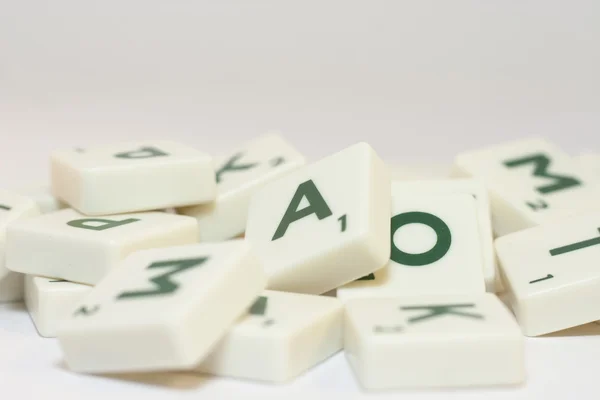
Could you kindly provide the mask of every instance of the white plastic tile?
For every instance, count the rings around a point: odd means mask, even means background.
[[[142,372],[147,371],[189,369],[197,365],[209,352],[227,331],[249,308],[265,287],[266,279],[260,264],[247,243],[242,240],[233,240],[228,242],[198,244],[140,251],[130,256],[94,288],[75,309],[71,316],[62,322],[57,335],[69,369],[80,372]]]
[[[396,196],[399,198],[398,202],[402,202],[402,197],[408,194],[431,194],[429,195],[460,193],[471,195],[475,200],[481,247],[483,259],[482,261],[484,278],[487,291],[494,292],[499,291],[500,281],[498,278],[497,267],[493,240],[494,240],[491,221],[491,211],[490,202],[486,187],[482,181],[477,179],[448,179],[442,180],[399,182],[393,182],[395,187],[393,201]]]
[[[0,279],[0,303],[17,302],[23,300],[24,296],[24,275],[19,273],[10,272]]]
[[[4,264],[5,256],[4,251],[5,231],[7,225],[21,218],[33,217],[39,215],[39,209],[40,203],[36,206],[33,202],[27,199],[26,196],[15,193],[7,192],[0,192],[0,275],[3,275],[0,279],[0,302],[14,302],[23,300],[24,292],[24,278],[22,274],[16,273],[5,269]]]
[[[206,359],[200,365],[198,371],[224,376],[280,383],[289,381],[342,349],[343,339],[342,330],[343,308],[341,301],[330,297],[271,291],[264,291],[250,308],[249,313],[232,327]]]
[[[0,191],[0,280],[10,272],[6,266],[6,235],[7,227],[16,221],[21,219],[25,219],[38,216],[40,213],[39,209],[35,202],[27,197],[8,191]],[[13,286],[10,280],[4,288]]]
[[[76,305],[84,296],[90,292],[92,286],[74,283],[62,280],[26,275],[25,278],[25,303],[29,313],[40,335],[44,337],[55,337],[59,324],[73,312]]]
[[[37,205],[41,213],[43,214],[57,211],[68,207],[64,202],[55,197],[52,193],[50,186],[42,185],[35,186],[31,186],[21,187],[14,190],[18,194],[31,198]]]
[[[176,211],[181,214],[192,216],[198,219],[200,230],[200,241],[217,241],[230,239],[245,232],[250,200],[252,195],[265,184],[290,172],[305,164],[305,158],[279,135],[274,133],[270,133],[259,137],[224,157],[216,160],[216,175],[218,192],[216,200],[208,204],[181,208]]]
[[[545,223],[557,220],[563,217],[597,209],[597,199],[600,194],[600,190],[591,177],[590,172],[582,169],[576,161],[554,145],[542,139],[531,138],[459,154],[455,159],[454,176],[474,176],[484,180],[489,191],[492,207],[494,232],[499,236]]]
[[[494,294],[483,293],[471,295],[451,296],[424,296],[378,299],[353,299],[346,304],[344,331],[344,348],[347,359],[360,383],[364,388],[372,390],[384,390],[389,389],[510,385],[521,383],[525,379],[524,340],[518,325],[510,312]]]
[[[600,253],[600,211],[563,219],[559,222],[533,228],[502,237],[496,240],[496,248],[507,288],[509,301],[525,335],[536,336],[591,322],[600,319],[600,271],[599,267]]]
[[[398,180],[422,181],[423,180],[442,180],[450,177],[451,171],[451,166],[442,164],[420,164],[406,165],[394,163],[386,163],[390,172],[390,176],[393,181]]]
[[[471,194],[461,193],[419,193],[419,188],[399,182],[394,182],[392,186],[393,217],[391,221],[391,258],[386,267],[337,289],[337,297],[345,301],[357,297],[376,297],[420,295],[480,293],[485,292],[482,245],[476,200]]]
[[[125,143],[88,149],[84,151],[70,150],[58,151],[52,154],[51,168],[53,193],[72,207],[87,215],[102,215],[153,210],[204,203],[214,200],[216,193],[215,173],[212,158],[207,154],[185,145],[168,141]]]
[[[125,257],[134,251],[142,249],[194,243],[198,241],[198,228],[195,218],[159,212],[152,212],[93,217],[85,216],[72,209],[66,209],[54,213],[46,214],[36,218],[16,222],[10,225],[7,231],[6,254],[7,269],[33,275],[57,278],[79,283],[94,284],[98,282]]]
[[[585,153],[587,154],[582,154],[574,158],[576,161],[583,170],[588,171],[596,178],[596,182],[600,182],[600,153]]]
[[[268,277],[270,289],[311,294],[321,294],[372,272],[384,266],[389,258],[390,244],[390,181],[386,166],[367,143],[359,143],[293,172],[264,186],[252,199],[249,212],[246,239],[251,242],[263,264]]]

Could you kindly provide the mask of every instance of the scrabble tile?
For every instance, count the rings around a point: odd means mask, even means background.
[[[342,303],[334,298],[303,294],[272,291],[265,291],[255,302],[247,315],[237,322],[219,342],[215,349],[200,363],[199,371],[216,375],[281,383],[289,381],[342,349],[342,331],[343,309]]]
[[[600,211],[565,218],[559,222],[532,228],[496,239],[497,253],[507,288],[509,301],[525,335],[536,336],[591,322],[600,319],[600,272],[597,265],[600,255]]]
[[[13,192],[5,191],[0,191],[0,280],[11,272],[7,269],[5,260],[6,256],[6,231],[8,226],[19,220],[38,216],[40,213],[38,206],[31,199]],[[7,286],[12,286],[11,280]]]
[[[283,176],[305,164],[305,158],[279,135],[274,133],[270,133],[259,137],[216,161],[217,197],[213,203],[182,208],[178,209],[178,213],[195,217],[198,221],[200,229],[200,241],[217,241],[229,239],[244,233],[248,214],[248,209],[251,196],[266,183]]]
[[[10,272],[0,279],[0,303],[16,302],[23,300],[24,296],[24,275],[19,273]]]
[[[41,213],[43,214],[52,212],[67,208],[67,204],[55,197],[52,193],[50,186],[42,185],[35,186],[27,186],[16,189],[14,191],[19,194],[30,198],[36,203]]]
[[[10,192],[2,191],[0,194],[0,302],[7,302],[22,301],[24,292],[24,282],[22,274],[12,272],[5,268],[5,233],[7,225],[19,219],[33,217],[39,215],[39,207],[30,199],[25,196],[17,194],[16,192]]]
[[[389,175],[385,165],[367,143],[358,143],[317,162],[290,173],[284,177],[266,185],[253,196],[249,210],[246,238],[253,244],[269,278],[268,289],[313,294],[321,294],[383,267],[389,258],[390,206],[390,184]]]
[[[69,369],[79,372],[138,372],[187,369],[194,367],[206,356],[226,332],[249,308],[265,287],[266,279],[261,266],[248,244],[242,240],[233,240],[225,242],[198,244],[140,251],[133,254],[96,286],[75,309],[71,316],[62,322],[57,335]]]
[[[596,178],[596,182],[600,182],[600,153],[586,153],[575,157],[576,162],[578,163],[581,168],[587,171]]]
[[[394,163],[387,163],[392,181],[401,180],[416,180],[420,181],[425,180],[439,180],[449,178],[451,171],[451,167],[443,164],[422,164],[406,165]]]
[[[537,137],[511,142],[461,154],[456,157],[453,176],[474,176],[484,180],[489,191],[492,206],[493,226],[497,236],[502,236],[506,234],[556,220],[574,214],[596,209],[600,190],[590,177],[589,171],[582,170],[576,161],[553,144]]]
[[[6,267],[13,271],[34,275],[58,278],[74,282],[88,284],[96,284],[125,257],[136,250],[194,243],[198,241],[198,227],[194,218],[159,212],[152,212],[93,217],[85,216],[72,209],[65,209],[32,219],[18,221],[10,225],[7,231],[6,254]]]
[[[208,155],[195,149],[178,143],[166,141],[125,143],[88,149],[83,152],[71,149],[53,153],[51,159],[52,190],[54,194],[82,213],[89,215],[103,215],[160,209],[204,203],[214,200],[216,193],[215,173],[212,158]]]
[[[55,337],[59,324],[73,312],[76,305],[87,294],[91,291],[92,286],[74,283],[58,279],[39,277],[28,274],[25,278],[25,303],[29,313],[40,335],[44,337]]]
[[[470,195],[475,199],[475,203],[482,255],[483,274],[487,291],[496,292],[500,283],[497,272],[497,266],[494,248],[491,220],[491,213],[490,202],[486,187],[483,182],[477,179],[447,179],[443,180],[417,181],[393,182],[392,199],[394,205],[396,197],[398,202],[401,206],[403,197],[407,195],[420,194],[432,195],[443,194],[462,193]]]
[[[486,290],[490,292],[498,292],[502,291],[503,287],[497,265],[493,240],[494,240],[491,218],[491,209],[489,196],[485,184],[480,179],[447,179],[420,183],[416,182],[412,183],[406,183],[406,190],[427,190],[431,193],[466,193],[472,195],[475,200],[477,212],[477,217],[481,242],[483,259],[483,270]]]
[[[457,387],[518,384],[524,381],[524,340],[519,328],[510,312],[493,293],[452,296],[423,296],[388,298],[355,299],[347,302],[344,325],[344,348],[346,357],[361,385],[368,390],[415,388]]]
[[[379,297],[419,295],[485,293],[484,273],[482,268],[483,248],[478,224],[476,200],[470,193],[434,193],[426,194],[427,189],[422,190],[414,185],[395,181],[392,185],[391,257],[386,267],[337,289],[337,297],[345,301],[358,297]]]

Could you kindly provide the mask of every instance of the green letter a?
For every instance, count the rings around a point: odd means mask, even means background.
[[[272,241],[276,240],[284,236],[290,224],[311,214],[315,214],[319,220],[326,218],[333,214],[312,180],[309,180],[299,185],[280,223],[272,239]],[[310,205],[300,210],[298,208],[304,196]]]

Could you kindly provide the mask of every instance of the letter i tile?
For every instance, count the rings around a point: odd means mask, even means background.
[[[600,319],[600,273],[598,267],[600,256],[600,211],[563,219],[559,221],[507,235],[496,240],[496,249],[512,307],[525,335],[536,336],[591,322]]]

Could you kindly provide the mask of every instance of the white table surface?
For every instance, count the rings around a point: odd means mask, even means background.
[[[219,154],[270,129],[277,129],[313,161],[357,141],[368,141],[386,161],[406,165],[431,163],[449,165],[456,152],[531,135],[545,136],[573,154],[600,150],[600,4],[596,1],[381,1],[218,1],[107,0],[102,2],[23,0],[0,0],[0,181],[3,188],[48,182],[48,156],[53,149],[128,140],[170,138]],[[528,381],[523,387],[442,391],[398,391],[377,396],[361,393],[341,352],[289,385],[273,386],[226,379],[207,379],[188,374],[163,374],[140,377],[100,377],[76,375],[64,369],[56,340],[39,338],[22,305],[0,305],[0,395],[1,399],[54,398],[93,399],[132,399],[226,398],[254,395],[277,397],[299,395],[386,397],[404,399],[536,399],[596,398],[600,357],[600,326],[592,324],[549,337],[526,339]]]

